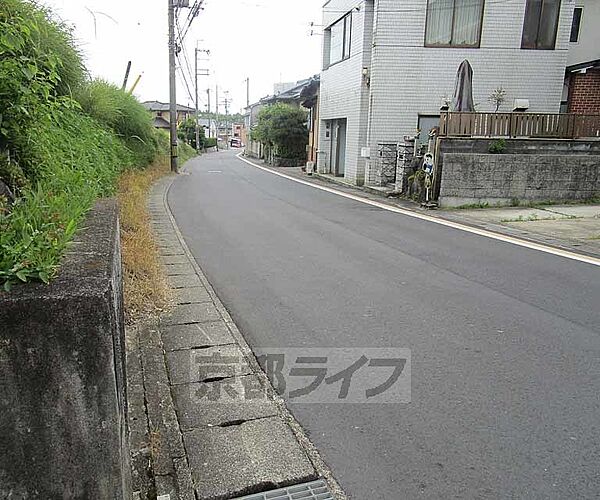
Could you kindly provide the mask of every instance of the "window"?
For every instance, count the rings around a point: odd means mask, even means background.
[[[478,47],[480,42],[481,27],[483,14],[484,0],[428,0],[425,46],[458,47]]]
[[[554,49],[555,45],[560,9],[560,0],[527,0],[522,40],[522,48],[527,49]]]
[[[574,12],[571,30],[570,37],[570,42],[578,42],[579,35],[583,8],[579,7],[574,8]]]
[[[329,51],[329,66],[350,57],[351,31],[351,12],[328,28],[330,44]]]

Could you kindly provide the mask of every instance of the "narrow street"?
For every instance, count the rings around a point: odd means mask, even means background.
[[[600,310],[600,269],[592,265],[495,240],[373,207],[285,179],[251,166],[235,158],[237,150],[205,155],[186,164],[189,174],[177,177],[167,199],[187,244],[251,347],[398,347],[412,350],[412,402],[393,404],[289,404],[290,411],[301,424],[350,498],[361,500],[371,498],[593,498],[600,492]]]

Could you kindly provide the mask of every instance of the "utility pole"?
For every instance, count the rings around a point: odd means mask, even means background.
[[[199,116],[198,93],[198,49],[196,46],[195,51],[195,72],[194,70],[195,76],[195,129],[196,149],[199,154],[200,152],[200,148],[199,125]]]
[[[218,152],[219,149],[218,141],[219,137],[220,120],[219,115],[219,102],[218,85],[215,86],[216,100],[216,116],[215,120],[216,128],[216,135],[217,143],[216,148]]]
[[[177,159],[177,125],[176,92],[175,63],[175,25],[175,0],[168,0],[168,5],[169,45],[169,75],[170,97],[170,161],[171,171],[176,173],[178,172]]]
[[[224,100],[225,112],[225,120],[226,134],[226,138],[227,150],[229,147],[229,139],[230,133],[229,135],[230,130],[229,121],[229,107],[230,101],[228,97],[229,93],[229,91],[225,91],[226,97]]]
[[[200,153],[200,140],[199,131],[200,129],[198,121],[199,121],[199,99],[198,95],[199,91],[198,84],[198,80],[199,72],[202,71],[201,76],[209,76],[209,69],[198,69],[198,54],[201,52],[206,53],[208,57],[210,55],[210,51],[205,49],[199,49],[196,44],[195,51],[194,75],[195,87],[195,99],[196,117],[195,130],[196,144],[198,153]]]
[[[208,135],[210,138],[211,134],[211,119],[210,112],[211,114],[210,96],[210,88],[208,88],[206,92],[207,92],[207,102],[208,122]]]
[[[250,106],[250,81],[249,76],[246,80],[246,98],[247,106],[245,107],[249,108]]]

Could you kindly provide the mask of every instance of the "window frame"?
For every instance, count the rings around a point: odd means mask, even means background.
[[[431,0],[427,0],[427,4],[425,20],[424,43],[424,47],[429,48],[458,48],[460,49],[471,48],[475,49],[480,48],[483,28],[484,12],[485,12],[486,0],[481,0],[482,4],[481,7],[479,28],[477,40],[476,44],[454,44],[452,40],[454,33],[456,13],[456,0],[453,0],[451,31],[451,40],[449,44],[441,43],[428,43],[427,41],[429,29],[429,15]]]
[[[581,31],[581,27],[583,20],[584,6],[575,6],[573,13],[573,18],[571,26],[569,41],[571,43],[579,43],[579,39]],[[577,26],[577,30],[575,40],[573,40],[573,31],[575,19],[575,15],[576,11],[580,12]]]
[[[555,0],[558,2],[556,19],[554,27],[554,34],[551,46],[545,47],[540,47],[538,41],[542,15],[544,11],[544,3],[552,0],[540,0],[541,2],[540,16],[537,25],[537,31],[535,39],[535,46],[525,46],[524,44],[525,30],[528,6],[532,0],[526,0],[525,11],[523,22],[523,27],[521,41],[521,49],[526,50],[556,50],[556,44],[558,36],[558,28],[560,21],[562,5],[563,0]]]
[[[326,69],[344,61],[351,57],[352,31],[352,11],[349,11],[326,28],[329,39],[329,44],[327,57],[328,63]],[[331,29],[340,23],[343,23],[342,44],[341,51],[342,57],[334,62],[331,59]]]

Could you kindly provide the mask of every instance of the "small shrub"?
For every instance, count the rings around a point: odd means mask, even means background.
[[[490,145],[488,149],[489,153],[494,154],[500,154],[504,152],[506,148],[506,143],[505,139],[499,139],[494,141],[490,144]]]
[[[209,137],[204,139],[204,148],[208,149],[209,148],[216,147],[217,145],[217,139],[215,138]]]

